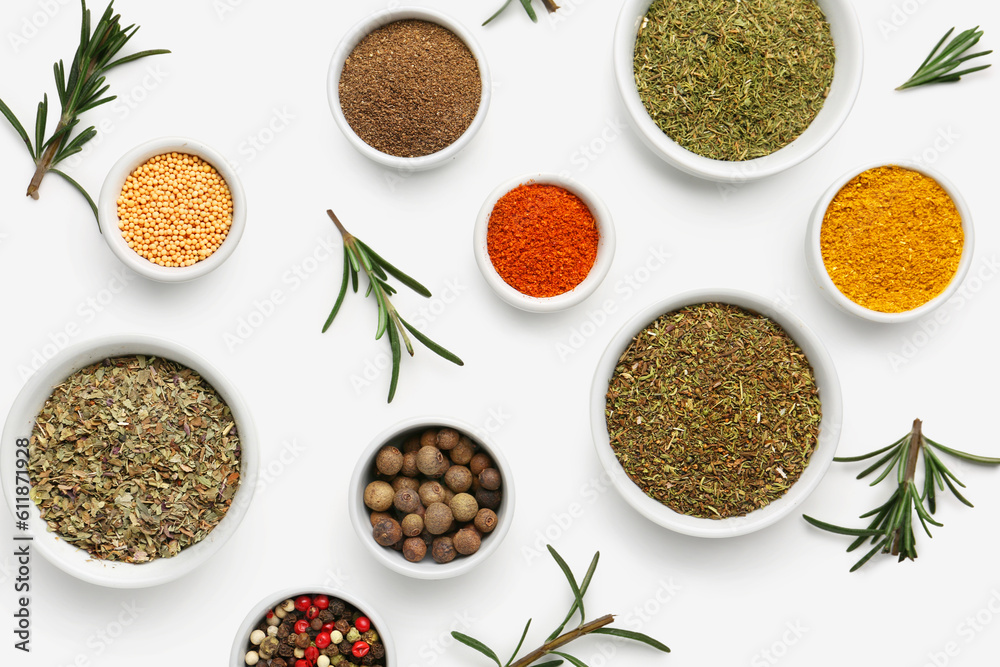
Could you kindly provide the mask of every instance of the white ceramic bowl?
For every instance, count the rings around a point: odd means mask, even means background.
[[[484,123],[492,96],[492,80],[485,54],[472,33],[460,23],[443,13],[429,8],[405,7],[387,9],[376,12],[352,27],[340,42],[332,57],[327,78],[328,101],[336,123],[353,147],[368,158],[385,166],[405,173],[426,170],[440,165],[454,158],[472,139]],[[343,67],[347,58],[361,40],[375,30],[391,23],[403,20],[419,20],[435,23],[451,31],[465,43],[477,62],[480,74],[482,90],[477,112],[471,124],[455,142],[432,154],[416,157],[399,157],[382,152],[368,144],[355,133],[348,122],[341,107],[339,95],[339,84]]]
[[[829,94],[821,110],[807,129],[792,143],[767,156],[745,161],[726,161],[707,158],[683,148],[667,136],[649,116],[636,89],[633,70],[634,50],[638,29],[653,0],[625,0],[615,29],[614,46],[614,69],[617,85],[629,118],[640,138],[654,153],[678,169],[698,177],[721,182],[742,182],[772,175],[796,165],[813,155],[831,139],[846,119],[853,105],[861,84],[863,57],[863,45],[861,28],[851,0],[817,0],[829,22],[836,51],[835,73]]]
[[[806,234],[806,258],[809,269],[815,283],[827,299],[842,311],[871,321],[883,323],[903,323],[919,319],[941,306],[959,289],[972,264],[974,252],[974,231],[970,209],[956,187],[940,173],[928,167],[906,161],[876,162],[848,172],[835,181],[819,199],[811,214]],[[872,310],[858,304],[847,297],[836,287],[826,270],[821,251],[820,238],[823,219],[830,203],[843,187],[858,175],[870,169],[887,165],[894,165],[919,172],[935,180],[952,198],[960,215],[964,237],[962,254],[955,274],[945,289],[936,297],[914,309],[898,313],[888,313]]]
[[[161,338],[138,335],[119,335],[98,340],[79,343],[62,351],[31,376],[16,398],[4,426],[0,451],[0,471],[5,499],[13,514],[25,509],[28,513],[29,534],[33,536],[32,548],[61,570],[89,583],[116,588],[141,588],[163,584],[181,577],[211,558],[235,532],[247,512],[256,486],[259,461],[257,437],[251,413],[233,384],[202,357],[180,345]],[[183,550],[176,556],[139,564],[101,560],[74,546],[48,530],[35,504],[29,500],[19,508],[15,471],[24,469],[17,454],[17,439],[29,439],[37,415],[55,387],[79,369],[107,358],[133,354],[159,356],[182,364],[196,371],[215,388],[231,409],[241,442],[241,484],[225,517],[202,541]]]
[[[408,419],[389,428],[378,435],[362,453],[351,477],[348,492],[349,517],[360,541],[375,560],[393,571],[419,579],[443,579],[465,574],[496,552],[509,530],[514,516],[515,494],[512,471],[501,451],[485,433],[481,433],[468,424],[448,417],[422,417]],[[449,563],[439,564],[431,558],[430,550],[422,561],[415,563],[407,561],[400,552],[381,546],[373,540],[370,513],[363,500],[364,489],[375,477],[375,458],[381,447],[388,444],[400,447],[408,437],[428,429],[450,427],[467,436],[491,457],[501,476],[502,501],[498,512],[498,525],[492,532],[483,537],[480,550],[470,556],[459,556]]]
[[[127,153],[114,164],[103,183],[98,202],[98,212],[99,224],[105,241],[116,257],[128,267],[143,277],[160,282],[184,282],[203,276],[219,267],[235,250],[245,229],[247,209],[246,198],[239,177],[224,156],[208,146],[195,140],[181,137],[165,137],[143,143]],[[164,267],[147,260],[130,248],[120,232],[117,202],[128,175],[152,157],[171,152],[185,153],[199,157],[212,165],[226,182],[230,190],[233,203],[233,218],[227,237],[219,248],[206,258],[188,267]]]
[[[352,605],[367,616],[380,637],[385,649],[385,662],[387,667],[393,667],[397,664],[394,643],[387,623],[368,603],[337,589],[322,585],[320,586],[288,588],[265,597],[253,606],[242,622],[236,634],[228,663],[230,667],[246,667],[245,656],[250,634],[265,616],[267,612],[283,601],[303,595],[315,595],[324,594],[332,598],[336,597]]]
[[[598,456],[616,489],[628,504],[651,521],[676,532],[693,536],[717,538],[743,535],[765,528],[793,512],[819,484],[833,459],[842,428],[843,406],[840,385],[832,360],[821,341],[797,316],[756,295],[738,290],[718,288],[687,292],[664,299],[645,308],[629,320],[614,336],[599,362],[591,390],[591,423]],[[717,519],[699,518],[678,513],[645,494],[627,475],[611,449],[605,416],[606,394],[618,360],[636,335],[662,315],[684,307],[707,302],[717,302],[730,304],[765,315],[780,325],[805,354],[812,367],[821,400],[822,415],[817,445],[802,475],[781,498],[744,516]]]
[[[606,276],[613,262],[616,243],[615,230],[611,214],[607,207],[595,193],[575,180],[550,173],[536,173],[510,179],[494,189],[486,199],[476,219],[473,236],[474,252],[479,269],[490,288],[503,300],[514,307],[531,312],[556,312],[577,305],[594,293]],[[595,219],[599,234],[599,241],[595,262],[586,278],[572,290],[552,297],[535,297],[524,294],[505,282],[493,266],[488,250],[487,237],[490,216],[498,200],[518,186],[528,183],[555,185],[575,194],[590,210]]]

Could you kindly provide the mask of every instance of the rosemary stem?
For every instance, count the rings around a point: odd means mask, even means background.
[[[554,0],[543,0],[543,4],[544,4],[548,12],[551,13],[556,12],[559,8],[559,7]]]
[[[903,477],[902,487],[906,487],[914,482],[918,458],[920,453],[923,448],[922,423],[920,419],[915,419],[913,423],[910,435],[909,450]],[[893,555],[898,555],[902,545],[903,533],[902,526],[895,531],[892,548],[890,553]],[[918,496],[913,502],[922,502]]]
[[[332,210],[328,209],[327,213],[343,236],[346,241],[349,237],[352,238],[340,221],[336,215]]]
[[[566,632],[558,637],[536,649],[522,658],[513,663],[510,667],[526,667],[547,654],[582,636],[586,635],[613,622],[615,616],[608,614],[570,631]]]
[[[44,176],[53,166],[52,162],[62,141],[53,141],[39,158],[36,164],[36,169],[25,194],[36,200],[39,200],[39,186]],[[64,114],[60,119],[59,123],[56,128],[56,133],[61,132],[68,122],[67,118]]]

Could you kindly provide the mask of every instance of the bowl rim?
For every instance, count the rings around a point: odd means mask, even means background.
[[[729,183],[740,183],[767,177],[795,166],[812,156],[830,141],[849,116],[861,86],[863,67],[863,33],[857,13],[850,0],[817,0],[827,19],[834,35],[836,58],[834,79],[823,107],[807,129],[792,142],[767,156],[743,161],[723,161],[704,157],[682,147],[667,136],[649,116],[636,90],[633,72],[634,47],[639,25],[654,0],[624,0],[614,32],[614,69],[616,85],[632,126],[644,144],[662,159],[685,173],[708,180]]]
[[[917,320],[938,309],[960,289],[971,267],[974,258],[975,232],[970,208],[959,190],[949,179],[933,168],[911,160],[874,161],[847,171],[834,181],[819,198],[810,215],[805,238],[806,259],[813,281],[827,299],[840,310],[873,322],[894,324],[910,322]],[[895,166],[918,172],[936,181],[954,202],[960,216],[964,236],[962,252],[958,267],[945,289],[932,299],[913,309],[898,313],[887,313],[869,309],[851,300],[839,290],[828,274],[823,260],[820,242],[823,219],[830,204],[843,187],[857,176],[869,170],[886,166]]]
[[[469,572],[496,552],[507,535],[513,522],[516,498],[513,472],[502,451],[485,431],[453,417],[436,415],[409,418],[396,423],[377,434],[361,453],[350,478],[348,489],[348,504],[350,520],[358,539],[369,554],[382,565],[398,573],[418,579],[434,580],[455,577]],[[408,562],[396,551],[380,546],[373,540],[369,512],[363,501],[364,488],[371,479],[371,469],[378,451],[382,446],[402,439],[405,434],[421,429],[451,427],[476,442],[482,450],[489,454],[500,473],[503,484],[503,494],[498,516],[498,525],[483,542],[479,552],[441,565],[429,557],[417,563]]]
[[[252,414],[234,384],[199,354],[184,346],[164,338],[137,334],[122,334],[79,342],[63,350],[32,375],[16,396],[4,425],[0,447],[0,484],[11,514],[17,516],[17,487],[14,470],[25,469],[17,465],[17,440],[29,437],[37,414],[55,386],[77,370],[105,358],[141,354],[169,359],[195,370],[216,390],[229,406],[240,435],[241,459],[241,482],[226,515],[203,540],[181,551],[177,556],[156,559],[146,563],[129,563],[97,559],[84,550],[71,545],[53,532],[49,532],[35,502],[27,502],[28,521],[33,547],[55,567],[85,582],[112,588],[145,588],[170,582],[188,573],[212,557],[236,531],[246,515],[256,489],[259,469],[259,446]]]
[[[249,638],[250,633],[267,611],[284,600],[307,594],[321,594],[342,599],[364,613],[371,621],[378,633],[386,652],[386,667],[393,667],[396,663],[395,644],[388,624],[373,606],[352,594],[337,588],[325,585],[307,586],[287,587],[262,598],[252,607],[238,627],[230,654],[229,663],[231,667],[245,667],[245,645]]]
[[[492,79],[486,55],[473,33],[457,20],[439,10],[423,7],[405,6],[383,9],[370,14],[352,26],[342,38],[332,55],[327,74],[327,92],[328,102],[336,124],[351,145],[364,156],[386,167],[405,173],[424,170],[439,166],[453,158],[469,144],[484,124],[492,96]],[[354,132],[347,120],[340,105],[339,82],[346,59],[362,39],[375,30],[391,23],[409,19],[416,19],[438,24],[450,31],[466,44],[476,61],[480,72],[481,92],[478,109],[468,128],[451,144],[434,153],[416,157],[401,157],[385,153],[369,145]]]
[[[616,247],[616,232],[611,212],[601,198],[590,188],[570,177],[550,172],[539,172],[526,174],[506,180],[492,190],[485,200],[476,217],[473,232],[474,253],[478,267],[483,277],[495,294],[508,304],[525,311],[538,313],[555,312],[570,308],[584,301],[596,291],[606,277],[613,263]],[[517,187],[528,183],[559,186],[580,198],[590,210],[595,219],[599,234],[598,248],[594,264],[587,276],[573,290],[551,297],[536,297],[525,294],[505,282],[493,265],[488,252],[487,237],[490,217],[498,200]]]
[[[745,535],[772,525],[792,513],[819,485],[835,455],[843,421],[843,401],[840,384],[832,359],[818,336],[796,315],[776,300],[772,302],[750,292],[722,287],[691,290],[669,296],[648,305],[630,318],[614,335],[601,357],[596,369],[591,389],[591,428],[598,457],[612,484],[626,502],[640,514],[655,523],[678,533],[702,538],[721,538]],[[777,323],[805,354],[813,370],[822,403],[822,416],[817,444],[803,473],[784,495],[764,507],[742,516],[714,519],[689,516],[674,511],[647,495],[627,476],[610,446],[605,417],[606,392],[617,362],[634,337],[660,316],[686,306],[710,302],[728,303],[764,315]]]
[[[109,169],[98,198],[98,220],[103,238],[114,255],[131,270],[148,279],[166,283],[186,282],[203,276],[217,269],[235,250],[245,230],[247,208],[246,195],[236,170],[223,155],[203,142],[181,136],[167,136],[145,141],[127,152]],[[153,157],[170,152],[184,153],[197,156],[211,164],[225,181],[230,190],[233,203],[233,215],[229,232],[220,247],[208,257],[188,267],[164,267],[147,260],[129,247],[118,227],[117,199],[128,176],[138,167]]]

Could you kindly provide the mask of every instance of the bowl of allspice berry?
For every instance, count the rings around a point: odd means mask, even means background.
[[[509,529],[514,509],[514,495],[510,469],[501,451],[486,435],[459,421],[448,418],[416,418],[399,423],[377,436],[362,454],[352,477],[349,489],[349,512],[353,526],[361,542],[377,561],[394,571],[420,579],[439,579],[457,576],[469,571],[496,551]]]

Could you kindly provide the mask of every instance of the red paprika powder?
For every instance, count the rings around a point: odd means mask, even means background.
[[[528,183],[515,188],[499,199],[490,216],[487,233],[487,249],[493,266],[504,281],[522,293],[534,297],[551,297],[570,291],[585,279],[595,262],[600,235],[593,214],[581,199],[565,189],[555,185]]]

